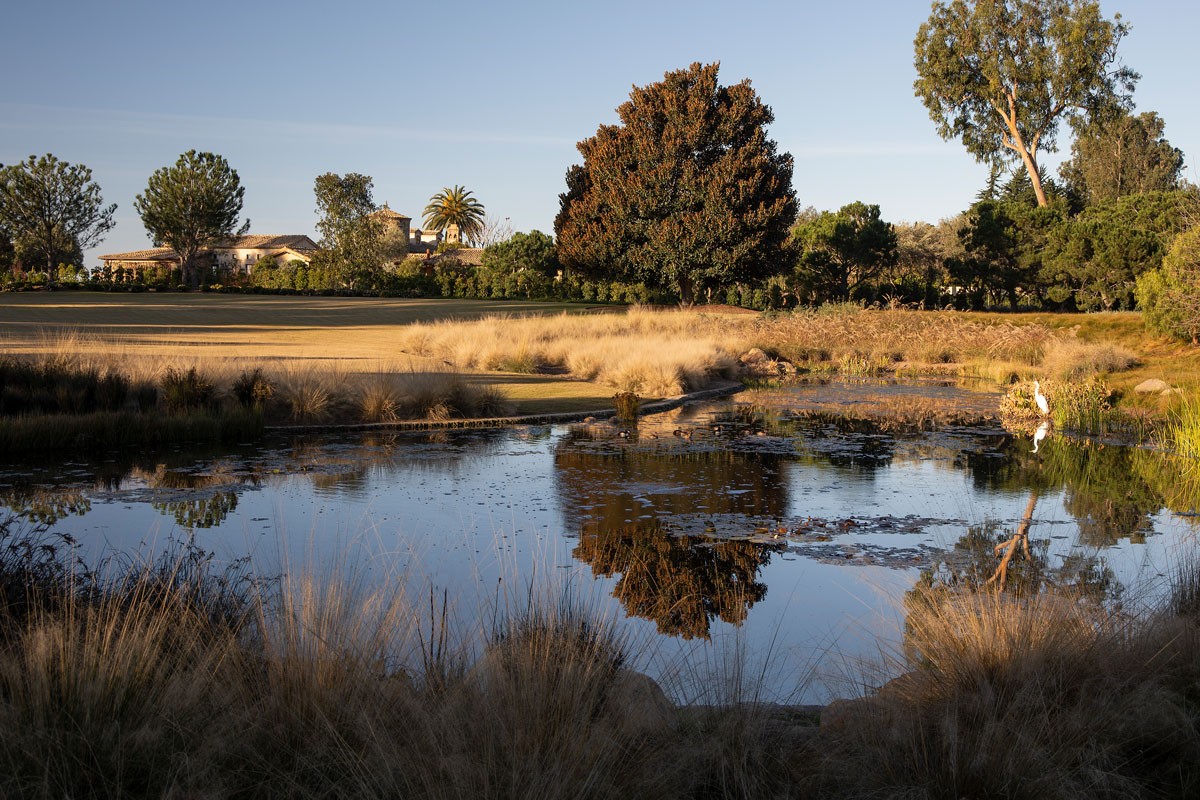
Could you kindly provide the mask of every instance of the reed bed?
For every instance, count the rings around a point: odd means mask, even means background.
[[[1192,396],[1178,398],[1169,412],[1164,434],[1165,444],[1182,457],[1194,459],[1200,458],[1200,399]]]
[[[1075,596],[1053,592],[1022,596],[987,590],[918,589],[910,600],[906,628],[907,657],[900,661],[904,674],[864,702],[841,704],[826,716],[822,731],[828,734],[825,780],[852,785],[859,796],[1061,798],[1185,797],[1200,790],[1200,733],[1192,707],[1200,653],[1200,629],[1190,605],[1182,616],[1177,603],[1139,618],[1100,609]]]
[[[16,531],[11,520],[0,524],[0,700],[0,795],[16,797],[478,797],[723,797],[733,793],[712,792],[706,745],[681,730],[677,711],[652,681],[626,668],[631,642],[567,591],[532,592],[498,610],[490,626],[460,637],[450,601],[440,592],[407,596],[402,582],[368,585],[340,567],[263,582],[242,571],[214,572],[210,556],[190,546],[178,560],[91,573],[70,559],[70,543]],[[736,783],[768,780],[776,786],[780,776],[743,776]],[[724,766],[729,774],[747,765]]]

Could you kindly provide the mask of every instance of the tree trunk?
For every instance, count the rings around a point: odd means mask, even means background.
[[[686,306],[693,306],[695,301],[693,284],[689,276],[684,275],[680,275],[678,279],[681,303]]]
[[[1022,145],[1019,152],[1028,174],[1038,202],[1038,207],[1045,207],[1049,205],[1040,176],[1039,171],[1035,157]]]

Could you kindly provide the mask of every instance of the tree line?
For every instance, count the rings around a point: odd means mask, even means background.
[[[792,183],[792,158],[767,135],[774,116],[747,79],[729,86],[718,81],[719,64],[695,64],[633,90],[613,123],[577,144],[583,162],[568,168],[552,238],[539,232],[493,237],[481,203],[461,185],[443,190],[424,211],[427,227],[458,228],[466,239],[486,246],[482,266],[468,268],[443,259],[436,285],[442,294],[489,296],[512,291],[563,295],[553,283],[596,284],[645,287],[641,294],[689,303],[730,301],[769,307],[837,301],[896,302],[931,307],[1109,310],[1181,303],[1193,290],[1187,247],[1172,247],[1198,216],[1197,188],[1182,181],[1184,155],[1164,138],[1164,121],[1155,112],[1136,112],[1132,97],[1139,75],[1119,62],[1118,46],[1130,28],[1119,15],[1106,19],[1095,0],[952,0],[936,4],[914,38],[915,94],[928,110],[940,137],[960,140],[969,154],[990,166],[990,178],[963,213],[938,223],[891,223],[867,200],[824,211],[799,206]],[[0,170],[0,259],[52,266],[96,243],[112,226],[113,206],[104,206],[89,171],[46,156]],[[219,155],[189,151],[173,167],[157,170],[135,204],[152,239],[180,253],[186,283],[197,283],[192,261],[205,243],[235,233],[243,194],[236,174]],[[330,286],[363,291],[425,269],[402,259],[407,243],[390,241],[375,213],[370,176],[328,173],[315,179],[321,249],[311,265]],[[1055,150],[1063,124],[1074,132],[1071,156],[1053,177],[1045,172],[1042,156]],[[71,187],[73,203],[53,214],[40,199],[55,183]]]

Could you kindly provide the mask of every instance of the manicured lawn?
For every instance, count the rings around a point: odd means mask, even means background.
[[[410,323],[476,319],[491,315],[537,315],[593,313],[586,305],[540,302],[381,298],[357,298],[180,293],[117,294],[81,292],[0,293],[0,353],[40,353],[66,350],[196,361],[298,361],[345,369],[348,373],[425,367],[429,362],[402,353],[398,344],[398,332]],[[486,382],[503,388],[521,414],[565,410],[587,410],[610,405],[612,390],[592,383],[551,376],[490,374]]]
[[[587,305],[510,301],[238,295],[187,293],[120,294],[81,292],[0,293],[0,347],[9,352],[42,350],[48,341],[69,333],[117,342],[122,345],[153,350],[163,347],[220,348],[222,355],[271,356],[281,347],[289,351],[302,344],[318,345],[336,355],[367,357],[387,354],[387,329],[402,325],[448,319],[464,320],[499,314],[524,315],[533,314],[588,313]]]

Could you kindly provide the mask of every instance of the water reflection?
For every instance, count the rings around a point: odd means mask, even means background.
[[[375,433],[352,437],[278,438],[261,447],[98,455],[93,461],[0,466],[0,503],[34,522],[65,523],[94,515],[98,506],[144,506],[184,529],[267,530],[290,512],[293,531],[356,525],[360,515],[383,508],[399,528],[411,516],[432,528],[463,524],[464,507],[512,515],[493,524],[568,535],[570,554],[596,577],[612,582],[612,593],[630,615],[652,619],[664,634],[689,638],[709,637],[718,621],[738,625],[767,594],[766,569],[784,553],[828,564],[876,565],[922,572],[922,582],[984,585],[1007,554],[1005,575],[994,579],[1013,592],[1056,581],[1109,592],[1113,574],[1095,554],[1124,542],[1140,543],[1162,527],[1161,512],[1195,510],[1200,478],[1196,465],[1155,452],[1045,436],[1033,452],[1028,435],[1016,436],[993,425],[947,426],[933,432],[879,420],[859,420],[791,408],[786,400],[776,407],[726,403],[680,410],[625,428],[606,424],[432,433]],[[1034,511],[1073,520],[1054,546]],[[968,525],[975,504],[1000,510],[1001,523]],[[526,541],[499,537],[513,552]],[[891,555],[867,559],[871,547]],[[460,552],[480,553],[473,541]],[[438,553],[448,563],[461,555]]]
[[[964,453],[962,461],[978,488],[1019,492],[1033,490],[1043,494],[1060,489],[1065,493],[1064,507],[1078,523],[1079,542],[1094,547],[1109,547],[1124,539],[1139,543],[1154,530],[1152,516],[1165,509],[1186,513],[1196,507],[1194,465],[1143,449],[1074,441],[1059,437],[1043,440],[1037,453],[1030,452],[1021,439],[1014,439],[991,452]]]
[[[718,540],[679,534],[660,522],[611,528],[595,527],[583,533],[572,555],[590,565],[595,575],[609,577],[619,574],[613,593],[629,615],[654,620],[660,633],[685,638],[708,638],[714,618],[736,625],[745,621],[751,607],[766,596],[768,586],[758,579],[760,570],[785,546],[730,540]]]

